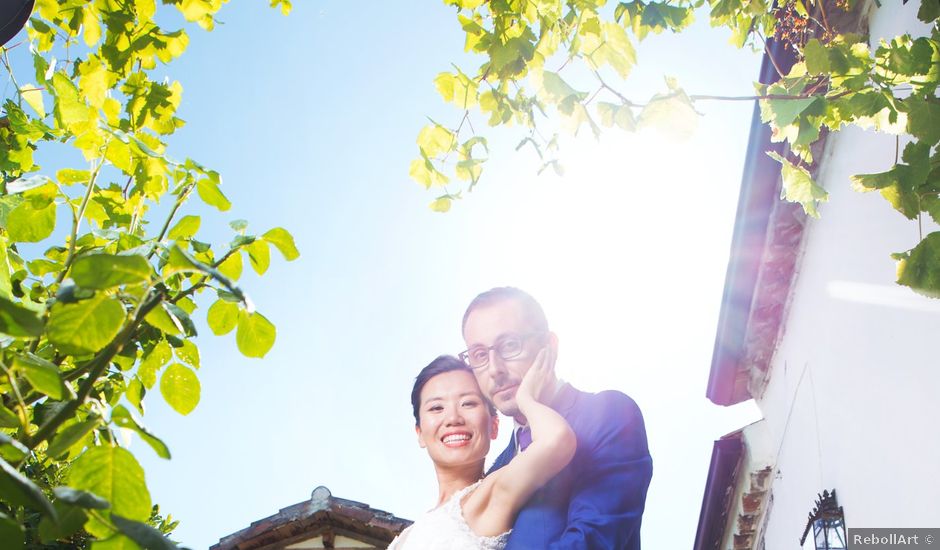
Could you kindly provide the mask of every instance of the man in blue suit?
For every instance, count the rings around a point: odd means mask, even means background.
[[[576,455],[569,465],[531,498],[516,519],[507,550],[555,549],[562,550],[640,549],[640,526],[652,470],[642,415],[634,400],[619,391],[606,391],[595,394],[579,391],[569,384],[557,381],[548,385],[541,399],[565,417],[577,435],[578,445]],[[474,299],[465,312],[462,329],[468,349],[459,355],[473,370],[483,392],[502,413],[514,418],[516,428],[509,446],[497,459],[490,472],[502,467],[531,442],[526,423],[515,402],[516,389],[541,348],[549,346],[557,352],[558,338],[549,328],[542,308],[530,295],[511,286],[486,291]]]

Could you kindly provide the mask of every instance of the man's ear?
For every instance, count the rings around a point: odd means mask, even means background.
[[[499,418],[498,414],[494,414],[491,419],[490,436],[491,440],[496,440],[498,436],[499,430]]]
[[[556,333],[550,331],[548,334],[548,344],[551,348],[555,355],[557,360],[558,351],[558,347],[559,341]]]
[[[419,446],[422,448],[426,448],[426,445],[421,436],[422,436],[422,432],[420,426],[415,426],[415,430],[417,437]]]

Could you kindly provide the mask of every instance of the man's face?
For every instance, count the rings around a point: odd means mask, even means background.
[[[520,412],[516,403],[516,391],[522,379],[532,364],[540,348],[546,344],[545,337],[524,338],[523,351],[516,359],[503,360],[498,353],[490,350],[489,363],[484,367],[474,369],[474,373],[485,396],[504,414],[514,417],[520,417]],[[526,319],[524,309],[516,300],[508,299],[472,310],[465,323],[463,334],[468,349],[477,346],[489,347],[496,345],[502,339],[513,336],[530,335],[537,329]],[[555,338],[550,336],[549,340],[554,346]]]

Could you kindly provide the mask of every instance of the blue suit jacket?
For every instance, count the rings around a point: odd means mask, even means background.
[[[577,436],[578,448],[572,461],[554,478],[535,493],[518,515],[506,550],[556,549],[561,550],[588,549],[592,550],[613,549],[640,550],[640,526],[652,469],[642,414],[633,400],[621,392],[606,391],[595,394],[582,392],[565,383],[552,405],[569,423]],[[490,472],[497,470],[509,462],[516,452],[513,440],[491,467]]]

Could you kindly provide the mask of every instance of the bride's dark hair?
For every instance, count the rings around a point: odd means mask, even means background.
[[[416,426],[420,424],[419,410],[420,406],[421,391],[428,381],[435,376],[452,371],[465,371],[473,375],[473,371],[458,358],[450,355],[441,355],[435,359],[420,371],[416,378],[411,395],[411,400]],[[491,414],[495,416],[497,412],[494,405],[484,398]]]

